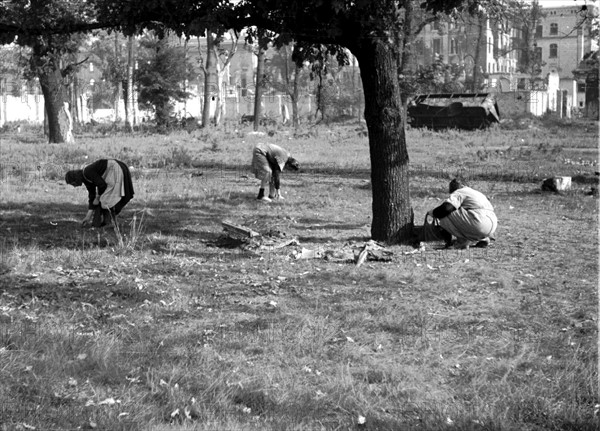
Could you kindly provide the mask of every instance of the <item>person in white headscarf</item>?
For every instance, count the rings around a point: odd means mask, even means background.
[[[439,221],[439,225],[443,230],[442,234],[447,246],[454,245],[455,248],[468,248],[469,246],[486,247],[490,244],[490,240],[494,240],[498,222],[493,206],[484,194],[453,178],[449,185],[450,196],[439,206],[428,212],[428,214]],[[452,236],[457,237],[453,244]]]
[[[257,179],[261,180],[261,183],[257,199],[266,202],[270,202],[274,199],[282,200],[280,188],[280,176],[285,167],[295,170],[299,170],[299,164],[297,160],[292,157],[288,151],[274,144],[258,143],[254,148],[251,169]],[[265,189],[269,185],[269,195],[265,197]]]

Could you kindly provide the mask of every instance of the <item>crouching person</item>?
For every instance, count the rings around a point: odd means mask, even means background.
[[[485,195],[454,179],[450,182],[449,189],[450,196],[438,207],[428,212],[429,215],[439,220],[439,225],[443,230],[442,234],[447,246],[452,246],[452,236],[456,237],[454,248],[466,248],[472,245],[476,247],[487,247],[494,237],[497,226],[497,218],[492,205]]]
[[[299,170],[299,163],[292,157],[288,151],[274,144],[269,144],[259,143],[254,148],[251,169],[257,179],[261,180],[261,183],[257,199],[266,202],[270,202],[274,199],[283,200],[280,189],[280,177],[285,167],[294,170]],[[265,196],[265,190],[269,185],[269,195]]]
[[[130,172],[126,164],[114,159],[100,159],[82,169],[69,171],[65,177],[65,182],[77,188],[83,184],[88,189],[88,212],[82,223],[85,226],[90,226],[98,227],[108,225],[112,221],[116,223],[116,217],[126,205],[134,197],[134,190]]]

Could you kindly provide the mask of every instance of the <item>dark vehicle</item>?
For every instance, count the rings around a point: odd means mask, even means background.
[[[498,106],[493,93],[461,93],[459,94],[439,94],[417,95],[409,104],[407,114],[407,121],[413,127],[418,128],[425,127],[433,129],[455,128],[469,130],[487,128],[493,123],[499,122],[500,118]]]

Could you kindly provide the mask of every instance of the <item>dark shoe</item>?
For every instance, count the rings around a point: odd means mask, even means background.
[[[452,246],[452,234],[451,234],[447,231],[444,229],[440,227],[439,233],[443,240],[444,240],[446,248],[448,248]]]
[[[94,210],[93,215],[91,226],[97,228],[103,226],[103,210],[100,208],[98,208]]]
[[[471,243],[468,239],[464,238],[457,238],[453,245],[454,249],[458,249],[462,250],[467,249],[470,247],[470,243]]]
[[[485,248],[489,246],[490,242],[490,240],[486,238],[486,239],[478,241],[474,246],[474,247],[479,248]]]

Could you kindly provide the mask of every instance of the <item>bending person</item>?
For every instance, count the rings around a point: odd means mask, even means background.
[[[299,163],[292,157],[288,151],[274,144],[269,144],[259,143],[254,148],[251,169],[257,179],[261,180],[261,183],[257,199],[270,203],[272,199],[283,199],[280,190],[280,175],[285,167],[295,170],[299,170]],[[269,188],[269,195],[265,197],[265,190],[268,184]]]
[[[114,159],[100,159],[82,169],[68,171],[65,177],[66,183],[76,187],[85,185],[88,191],[88,212],[82,223],[84,227],[91,225],[97,227],[107,225],[111,220],[116,221],[115,217],[120,213],[123,208],[134,197],[134,190],[130,172],[126,164]]]
[[[439,224],[443,231],[443,236],[447,246],[452,245],[452,236],[457,237],[453,245],[457,248],[466,248],[475,243],[474,247],[487,247],[494,237],[497,226],[497,218],[492,205],[485,195],[454,179],[449,183],[449,190],[450,196],[438,207],[427,213],[433,217],[439,220]]]

